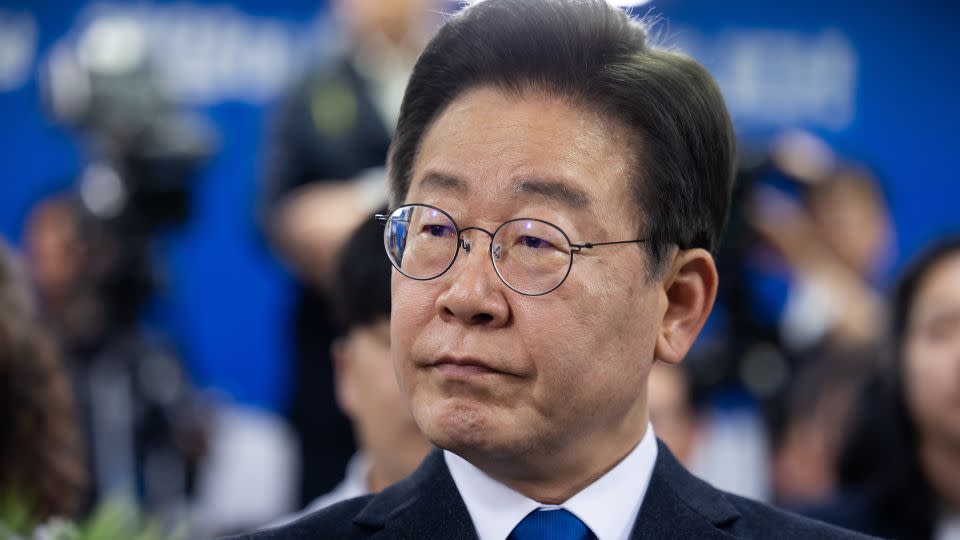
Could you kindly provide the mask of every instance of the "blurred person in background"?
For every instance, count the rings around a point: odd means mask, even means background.
[[[761,239],[778,253],[787,267],[789,287],[779,322],[781,339],[790,352],[801,354],[838,347],[853,347],[876,344],[886,328],[887,305],[879,289],[881,279],[889,264],[893,247],[893,230],[885,198],[873,173],[859,164],[839,162],[821,140],[810,140],[814,136],[793,134],[780,137],[771,151],[773,171],[752,192],[748,220]]]
[[[91,481],[85,504],[90,508],[100,497],[116,495],[135,499],[151,513],[175,519],[193,496],[195,471],[205,449],[205,416],[176,345],[159,326],[147,323],[150,308],[163,284],[164,269],[157,252],[160,236],[187,223],[192,215],[192,192],[200,170],[215,150],[217,136],[207,121],[189,111],[169,90],[158,67],[145,29],[125,17],[104,17],[61,42],[59,52],[42,65],[42,98],[49,116],[72,136],[82,156],[68,192],[40,200],[32,209],[24,232],[29,271],[37,291],[42,315],[51,324],[69,372],[84,437]]]
[[[53,342],[43,329],[33,301],[30,285],[10,248],[0,239],[0,537],[9,538],[12,533],[28,533],[32,526],[53,517],[75,518],[82,509],[84,490],[87,479],[82,441],[76,421],[70,384]],[[12,515],[19,508],[24,514]]]
[[[866,381],[876,372],[877,359],[882,355],[877,347],[831,350],[798,366],[781,399],[776,403],[777,411],[771,411],[770,428],[771,476],[773,500],[782,507],[798,510],[825,503],[837,494],[838,482],[836,472],[842,449],[852,425],[856,406],[855,402]]]
[[[62,351],[76,401],[90,479],[82,507],[90,510],[102,496],[117,494],[134,497],[155,513],[177,512],[192,492],[195,470],[205,451],[205,416],[178,354],[168,340],[142,326],[141,313],[153,293],[155,273],[144,251],[130,247],[129,231],[94,216],[74,194],[64,194],[42,200],[30,214],[25,233],[27,267],[40,303],[41,314],[54,331],[53,335]]]
[[[848,404],[859,385],[858,372],[875,370],[877,343],[883,334],[888,308],[881,292],[893,249],[892,223],[878,179],[865,166],[840,159],[824,141],[802,130],[783,133],[757,153],[742,151],[729,222],[717,259],[722,279],[716,312],[687,362],[695,393],[709,401],[709,413],[704,419],[693,469],[721,488],[790,506],[816,502],[832,493],[834,461],[838,451],[838,428],[844,425]],[[830,392],[820,392],[819,383],[824,383]]]
[[[651,424],[659,437],[681,463],[689,467],[698,439],[699,418],[694,407],[690,378],[683,365],[671,365],[655,362],[650,372],[647,397]]]
[[[759,402],[768,439],[764,453],[769,455],[770,500],[791,508],[801,508],[831,498],[836,486],[835,467],[855,396],[866,377],[878,368],[889,308],[881,292],[894,248],[894,237],[887,203],[876,175],[861,164],[841,159],[825,142],[806,132],[797,131],[780,134],[756,165],[744,165],[730,229],[737,234],[720,260],[728,280],[721,299],[731,315],[732,371]]]
[[[53,326],[57,335],[65,342],[76,343],[90,340],[100,319],[95,313],[91,298],[77,299],[76,295],[83,293],[75,284],[84,270],[81,266],[83,259],[75,207],[64,197],[55,197],[40,203],[33,211],[27,223],[26,253],[33,283],[36,292],[43,305],[48,324]]]
[[[269,239],[301,283],[292,332],[295,353],[294,384],[289,416],[300,439],[301,480],[300,497],[302,505],[331,489],[342,476],[344,468],[354,449],[350,425],[335,403],[329,350],[335,333],[328,291],[338,249],[352,229],[381,203],[386,195],[385,161],[390,138],[397,120],[406,82],[416,58],[434,26],[435,14],[430,9],[438,0],[336,0],[330,3],[336,21],[342,30],[326,42],[334,44],[296,84],[281,105],[270,137],[262,202],[263,218]]]
[[[960,539],[960,237],[954,236],[941,242],[919,257],[905,273],[895,293],[892,312],[893,368],[870,383],[861,395],[856,420],[841,460],[839,474],[844,493],[832,504],[809,512],[816,517],[851,528],[889,538],[927,540]]]
[[[390,353],[390,266],[383,256],[383,227],[373,220],[364,222],[344,243],[335,271],[336,292],[333,298],[335,311],[342,330],[332,346],[337,403],[352,423],[359,448],[347,467],[346,476],[334,490],[314,500],[300,515],[358,496],[377,492],[409,475],[421,462],[431,447],[417,427],[400,391],[393,368]]]

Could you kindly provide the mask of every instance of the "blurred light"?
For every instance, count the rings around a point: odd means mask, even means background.
[[[125,207],[127,200],[127,192],[122,180],[119,175],[112,167],[99,163],[95,163],[87,166],[80,183],[80,196],[86,208],[99,218],[108,219],[118,216]]]
[[[79,64],[71,48],[62,43],[56,45],[50,55],[48,69],[45,73],[46,78],[45,85],[51,109],[56,117],[68,122],[76,121],[84,115],[90,106],[91,94],[91,84],[88,74]]]
[[[627,8],[640,6],[648,3],[652,0],[605,0],[611,5],[615,7]],[[481,2],[484,0],[466,0],[461,3],[467,6],[471,6]]]
[[[36,54],[37,40],[37,25],[32,14],[11,12],[0,9],[0,91],[17,89],[27,81],[31,73],[31,68]]]
[[[78,44],[78,56],[81,62],[94,71],[106,74],[119,74],[131,71],[144,62],[146,53],[146,42],[144,33],[140,25],[133,18],[122,16],[98,18],[85,31]]]

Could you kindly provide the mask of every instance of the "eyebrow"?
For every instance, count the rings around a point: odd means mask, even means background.
[[[462,179],[456,176],[434,171],[426,173],[421,182],[421,187],[450,191],[454,191],[465,194],[469,191],[468,184]]]
[[[586,192],[570,186],[562,181],[540,178],[527,178],[517,182],[513,191],[518,194],[528,194],[537,195],[560,203],[573,209],[580,210],[590,207],[590,199]],[[421,187],[427,189],[433,189],[453,191],[466,195],[469,191],[468,182],[457,176],[436,171],[431,171],[426,173],[421,182]]]
[[[579,210],[589,207],[590,203],[590,198],[584,191],[570,186],[560,181],[546,179],[532,178],[519,181],[514,190],[517,194],[533,194],[542,196],[560,203],[571,208]]]

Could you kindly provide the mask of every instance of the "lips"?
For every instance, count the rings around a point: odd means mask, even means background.
[[[446,376],[456,378],[474,377],[488,375],[507,375],[508,373],[495,367],[491,363],[475,358],[462,356],[444,355],[439,358],[426,363],[425,367],[435,370]]]

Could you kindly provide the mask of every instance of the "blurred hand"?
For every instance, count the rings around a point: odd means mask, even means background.
[[[381,189],[371,189],[371,182],[368,177],[353,180],[310,184],[292,193],[279,207],[272,224],[274,239],[281,254],[301,278],[318,287],[325,288],[329,282],[341,245],[363,219],[372,219],[372,213],[386,201],[385,181],[380,182]]]
[[[827,291],[830,302],[824,317],[831,321],[829,337],[842,343],[855,344],[872,342],[879,337],[885,325],[886,305],[881,295],[876,292],[870,284],[834,252],[822,236],[825,232],[820,229],[804,207],[784,193],[772,187],[759,187],[750,200],[747,218],[754,229],[779,251],[799,279],[814,282]]]

